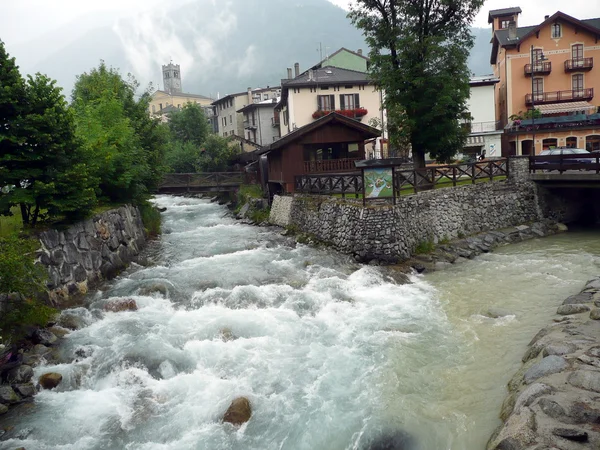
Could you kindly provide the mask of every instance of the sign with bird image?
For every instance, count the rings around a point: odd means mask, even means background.
[[[364,176],[365,198],[391,198],[394,196],[393,187],[393,167],[388,167],[386,168],[364,168]]]

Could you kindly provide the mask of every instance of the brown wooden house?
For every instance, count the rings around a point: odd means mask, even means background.
[[[380,136],[380,131],[351,118],[333,112],[288,134],[260,152],[267,156],[268,166],[267,180],[271,194],[280,192],[293,193],[295,176],[308,174],[352,172],[357,171],[353,162],[365,159],[365,141]]]

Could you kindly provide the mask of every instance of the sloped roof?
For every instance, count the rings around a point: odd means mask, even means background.
[[[522,11],[520,7],[508,7],[510,8],[498,9],[489,11],[488,19],[488,23],[492,23],[493,22],[493,18],[497,17],[510,15],[513,14],[520,14]]]
[[[164,94],[168,96],[175,97],[184,97],[197,98],[209,100],[214,100],[210,98],[199,94],[183,93],[184,92],[178,93],[180,92],[170,93],[169,92],[162,90],[158,90],[153,94],[157,94],[159,93]]]
[[[310,78],[310,73],[306,72],[291,80],[282,80],[282,88],[287,87],[310,86],[318,84],[330,84],[330,85],[351,83],[358,84],[368,84],[370,81],[367,74],[363,72],[346,69],[330,66],[326,66],[312,71],[312,78]]]
[[[380,136],[381,132],[377,129],[342,115],[335,112],[332,112],[327,115],[318,119],[313,122],[301,127],[286,135],[262,150],[260,153],[266,153],[266,152],[280,149],[286,145],[304,136],[314,130],[329,124],[332,123],[337,123],[364,133],[364,140]]]
[[[520,27],[516,29],[517,34],[515,39],[508,39],[508,29],[494,31],[492,42],[492,50],[490,63],[495,65],[499,47],[507,47],[518,46],[532,35],[538,32],[542,27],[559,19],[577,26],[582,29],[587,31],[600,38],[600,18],[580,20],[559,11],[558,11],[538,25],[526,27]]]
[[[369,58],[357,52],[355,52],[344,47],[342,47],[318,63],[312,66],[311,68],[313,69],[317,69],[323,66],[323,64],[328,62],[329,59],[337,55],[343,51],[345,51],[352,54],[356,56],[364,59],[369,62]]]

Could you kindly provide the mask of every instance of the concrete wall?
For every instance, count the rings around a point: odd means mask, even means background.
[[[52,229],[41,233],[39,237],[41,246],[38,256],[39,262],[48,268],[49,278],[48,286],[51,301],[56,304],[66,301],[70,296],[87,293],[88,288],[102,280],[112,278],[130,262],[134,260],[144,246],[146,241],[144,229],[138,208],[130,206],[124,206],[101,214],[71,226],[65,230]]]
[[[522,224],[542,219],[542,213],[537,203],[535,183],[525,181],[527,159],[513,159],[510,164],[511,176],[509,180],[428,191],[413,195],[399,197],[396,205],[368,203],[365,207],[359,202],[321,196],[275,197],[271,211],[270,222],[282,226],[288,226],[309,234],[343,252],[356,255],[359,260],[377,259],[390,261],[408,259],[420,244],[428,242],[436,243],[448,239],[453,239],[478,233]]]
[[[482,86],[478,85],[470,86],[470,96],[467,102],[467,108],[472,117],[472,122],[476,123],[481,122],[495,122],[495,97],[494,95],[495,85],[486,85]]]

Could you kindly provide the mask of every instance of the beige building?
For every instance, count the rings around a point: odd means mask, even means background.
[[[230,94],[213,102],[214,114],[218,129],[218,134],[224,137],[235,136],[245,137],[243,112],[237,112],[249,104],[276,99],[280,94],[280,87],[268,87],[266,88],[259,88],[253,89],[249,88],[246,92]]]
[[[382,96],[369,79],[366,73],[332,66],[327,66],[314,70],[312,69],[291,79],[282,80],[282,86],[281,99],[275,110],[279,112],[280,133],[282,137],[334,111],[367,124],[374,124],[376,120],[380,125],[384,120],[384,115],[382,109]],[[380,143],[367,149],[367,157],[382,157],[379,153]]]

